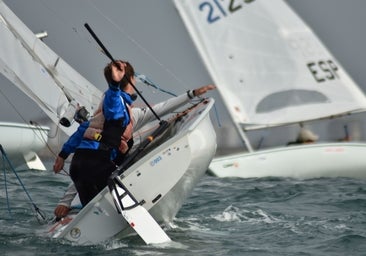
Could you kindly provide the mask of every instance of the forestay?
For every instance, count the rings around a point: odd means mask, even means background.
[[[364,95],[337,61],[317,38],[311,30],[290,8],[283,0],[224,1],[212,0],[175,0],[175,4],[210,74],[217,85],[220,93],[234,121],[245,126],[245,130],[280,125],[329,117],[366,109],[366,100]]]
[[[91,113],[96,109],[100,101],[102,93],[64,61],[44,43],[34,35],[4,3],[0,0],[0,72],[34,101],[38,104],[45,113],[56,123],[57,123],[70,104],[74,107],[78,105],[83,106]],[[60,126],[69,135],[75,131],[76,127],[68,128]]]

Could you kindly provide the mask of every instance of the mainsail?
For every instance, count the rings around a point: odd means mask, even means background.
[[[289,124],[299,122],[326,118],[366,110],[366,97],[337,61],[309,28],[283,0],[250,0],[246,1],[190,0],[175,0],[175,4],[212,78],[216,84],[227,108],[234,121],[246,129],[252,129]]]
[[[0,72],[15,85],[40,106],[40,107],[56,124],[71,105],[73,110],[79,106],[83,106],[92,114],[97,107],[101,98],[102,92],[89,82],[63,60],[45,44],[39,39],[22,22],[1,0],[0,3]],[[60,126],[66,134],[70,134],[76,129],[75,125],[68,128]]]

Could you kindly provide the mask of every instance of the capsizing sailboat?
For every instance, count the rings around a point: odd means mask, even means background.
[[[289,146],[283,145],[271,148],[254,150],[247,132],[252,131],[339,117],[365,111],[366,107],[365,95],[313,32],[291,8],[282,0],[217,1],[213,0],[174,0],[175,5],[205,65],[218,89],[223,101],[246,148],[242,152],[215,157],[209,167],[209,173],[221,177],[240,177],[245,178],[270,176],[300,178],[333,177],[343,176],[357,178],[366,178],[366,144],[362,142],[327,142]]]
[[[177,107],[166,114],[163,120],[150,123],[142,131],[137,131],[139,140],[135,142],[135,147],[127,161],[114,172],[107,187],[96,196],[89,204],[53,225],[48,231],[48,235],[53,238],[68,240],[76,244],[96,244],[115,237],[122,237],[136,231],[146,243],[171,241],[159,225],[169,222],[174,218],[184,202],[206,171],[216,151],[216,135],[210,119],[209,113],[214,103],[213,98],[206,98]],[[65,62],[45,44],[32,33],[2,1],[0,1],[0,32],[1,36],[0,59],[0,72],[34,101],[57,125],[61,120],[64,125],[59,127],[67,134],[71,134],[77,129],[73,117],[78,107],[83,106],[87,112],[93,113],[101,99],[102,93]]]

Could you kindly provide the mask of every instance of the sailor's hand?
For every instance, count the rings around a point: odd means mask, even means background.
[[[194,96],[199,96],[207,92],[207,91],[215,89],[216,87],[215,85],[209,84],[210,85],[206,85],[204,86],[193,90]]]
[[[62,218],[66,216],[70,210],[70,208],[66,206],[62,205],[57,205],[57,206],[54,211],[55,216],[58,218]]]
[[[53,164],[53,169],[56,174],[60,172],[63,169],[64,165],[64,159],[62,157],[58,156],[55,161],[54,166]]]
[[[120,82],[125,74],[125,68],[126,64],[120,61],[116,61],[112,66],[112,77],[113,81],[118,82],[116,83]]]

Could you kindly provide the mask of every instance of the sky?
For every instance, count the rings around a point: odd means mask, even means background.
[[[108,60],[98,49],[83,25],[87,22],[98,35],[115,58],[125,57],[134,65],[137,72],[145,74],[152,80],[163,88],[178,94],[185,92],[188,88],[195,88],[212,82],[196,51],[172,2],[168,0],[109,0],[103,1],[91,0],[87,1],[75,0],[5,0],[5,2],[21,20],[29,26],[33,32],[47,31],[48,36],[44,41],[67,62],[96,86],[104,91],[105,83],[101,71]],[[364,47],[366,43],[365,17],[366,1],[362,0],[286,0],[289,4],[313,30],[362,89],[366,93],[366,73],[363,69],[366,58]],[[1,88],[0,100],[1,104],[0,120],[26,122],[32,119],[39,119],[41,112],[38,107],[0,77]],[[215,127],[230,121],[228,115],[217,92],[212,92],[208,95],[216,99],[217,114],[213,121]],[[154,103],[169,97],[154,91],[144,89],[150,101]],[[235,137],[224,141],[229,144],[237,142]],[[26,116],[18,114],[18,109],[20,113],[29,112]]]

